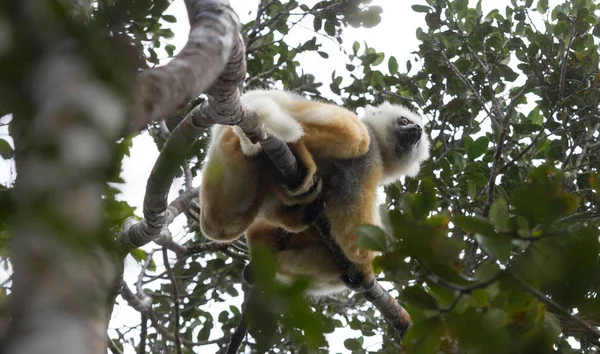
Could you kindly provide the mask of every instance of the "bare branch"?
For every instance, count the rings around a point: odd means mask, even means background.
[[[147,333],[148,325],[148,315],[145,313],[141,313],[141,322],[140,337],[140,341],[139,345],[138,354],[145,354],[146,352]]]
[[[173,220],[175,215],[181,212],[183,203],[194,197],[198,193],[196,189],[189,190],[184,193],[172,204],[170,211],[167,206],[167,196],[173,180],[185,158],[186,153],[200,135],[204,132],[204,128],[200,128],[193,124],[189,114],[172,132],[164,146],[153,168],[148,180],[144,202],[144,219],[136,223],[130,220],[123,225],[123,230],[118,241],[126,252],[146,244],[156,239],[169,222]],[[206,122],[205,126],[211,126],[210,122]]]
[[[594,341],[596,344],[600,344],[600,330],[596,327],[591,325],[555,303],[555,302],[513,273],[512,276],[522,287],[525,290],[547,306],[549,310],[566,318],[572,323],[576,325],[594,337]]]
[[[445,64],[449,67],[459,80],[467,87],[468,87],[475,96],[488,116],[494,117],[489,109],[486,105],[485,99],[481,96],[477,90],[467,77],[461,73],[459,69],[449,60],[440,44],[438,44],[438,52],[444,60]]]
[[[152,263],[152,259],[154,251],[153,251],[148,254],[141,271],[140,272],[136,285],[136,288],[137,296],[142,302],[146,303],[150,303],[152,302],[152,298],[150,297],[144,292],[143,287],[143,278],[151,263]]]
[[[122,354],[122,352],[111,338],[107,338],[108,346],[108,347],[112,354]]]
[[[174,274],[169,262],[167,249],[164,246],[162,250],[163,261],[165,268],[171,282],[172,288],[172,298],[174,310],[173,318],[174,330],[173,328],[175,346],[178,354],[182,354],[181,348],[180,327],[180,317],[179,294],[177,282]]]
[[[374,305],[400,336],[402,338],[412,323],[410,316],[407,312],[392,295],[384,289],[379,282],[376,282],[376,286],[372,289],[363,293],[364,297]]]
[[[188,41],[182,50],[169,64],[143,72],[138,76],[134,92],[134,102],[130,112],[131,121],[126,130],[126,134],[140,130],[149,123],[164,117],[185,106],[191,100],[206,90],[215,80],[228,62],[232,48],[239,40],[239,20],[237,15],[229,5],[229,0],[185,0],[191,27]]]
[[[568,60],[569,53],[575,36],[575,25],[576,19],[569,19],[568,23],[570,28],[569,37],[569,42],[563,53],[561,69],[559,81],[559,92],[558,97],[559,101],[563,99],[564,93],[565,81],[566,75],[566,71]]]

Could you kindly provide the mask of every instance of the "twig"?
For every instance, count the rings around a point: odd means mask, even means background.
[[[451,311],[457,305],[460,300],[464,295],[469,294],[476,290],[488,287],[489,286],[497,281],[502,277],[506,275],[505,273],[500,273],[493,277],[487,280],[468,287],[466,287],[450,283],[440,278],[432,276],[434,275],[428,271],[427,277],[427,281],[430,281],[436,284],[456,291],[459,293],[449,307],[445,309],[439,309],[440,313],[447,313]]]
[[[489,178],[488,182],[487,193],[487,198],[482,213],[484,217],[488,216],[491,206],[494,201],[495,197],[495,181],[498,174],[499,169],[498,167],[502,156],[502,152],[505,142],[508,131],[508,129],[504,126],[503,122],[503,127],[499,135],[496,148],[494,155]]]
[[[493,116],[491,112],[485,103],[486,103],[485,99],[482,97],[473,85],[448,58],[443,50],[440,43],[437,43],[438,52],[443,58],[445,63],[463,84],[469,88],[476,97],[481,104],[483,109],[489,117]]]
[[[245,297],[242,307],[240,319],[236,327],[234,332],[231,337],[226,350],[226,354],[236,354],[241,346],[242,343],[248,332],[248,326],[247,322],[248,310],[257,295],[257,289],[253,286],[244,284],[246,288],[244,291]]]
[[[137,296],[143,301],[152,301],[151,297],[150,297],[144,292],[143,287],[143,278],[151,263],[153,254],[156,251],[151,251],[147,256],[141,271],[140,272],[136,285]]]
[[[550,120],[550,118],[548,118],[544,123],[540,129],[540,130],[529,145],[515,156],[515,157],[501,167],[498,171],[499,175],[500,174],[522,157],[531,149],[535,146],[542,136]]]
[[[146,313],[141,313],[141,322],[140,337],[140,341],[138,350],[138,354],[145,354],[146,352],[147,330],[148,321],[148,317]]]
[[[595,336],[595,342],[598,343],[600,342],[600,330],[563,308],[545,295],[533,287],[521,278],[515,274],[511,274],[514,279],[521,285],[523,289],[532,295],[547,306],[551,311],[561,315],[568,319],[579,327],[584,330],[589,334]]]
[[[569,42],[565,50],[563,55],[560,75],[559,82],[559,93],[558,98],[559,100],[563,99],[566,74],[566,72],[568,57],[574,39],[575,31],[575,23],[576,19],[571,21],[571,18],[569,22],[570,32],[570,37]]]
[[[107,339],[108,347],[112,354],[122,354],[122,352],[118,347],[114,341],[109,337]]]
[[[172,284],[172,295],[174,306],[174,317],[173,321],[174,327],[173,331],[174,333],[174,341],[176,348],[177,354],[182,354],[181,346],[180,329],[180,318],[179,297],[177,281],[174,274],[169,262],[167,248],[163,247],[162,251],[163,259],[164,264],[168,275]]]

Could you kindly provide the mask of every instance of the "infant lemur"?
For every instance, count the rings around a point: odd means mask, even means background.
[[[259,244],[270,247],[277,255],[277,278],[287,282],[294,276],[303,275],[311,278],[309,294],[320,295],[342,291],[345,287],[341,279],[342,273],[317,231],[311,224],[314,220],[311,202],[318,198],[324,202],[323,212],[329,221],[332,235],[348,258],[357,265],[368,281],[373,278],[372,261],[377,253],[356,247],[356,228],[364,224],[380,225],[377,197],[377,186],[393,182],[403,175],[414,176],[418,174],[421,163],[429,157],[429,140],[423,132],[423,123],[420,117],[406,107],[385,103],[377,107],[367,106],[361,119],[347,109],[334,105],[305,99],[298,95],[278,90],[259,90],[249,92],[242,96],[242,102],[256,113],[265,131],[287,142],[290,148],[305,168],[306,176],[296,191],[286,189],[279,180],[279,175],[258,144],[253,144],[238,127],[218,125],[214,127],[202,180],[200,225],[205,236],[215,241],[226,242],[234,240],[245,234],[251,252]]]

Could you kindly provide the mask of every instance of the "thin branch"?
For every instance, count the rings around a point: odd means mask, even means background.
[[[143,206],[144,219],[140,221],[129,219],[123,224],[123,230],[117,241],[126,253],[156,239],[164,228],[174,219],[175,215],[183,209],[181,204],[195,196],[196,189],[188,190],[171,204],[172,208],[167,208],[167,196],[175,175],[178,173],[180,166],[184,163],[186,154],[189,149],[212,123],[204,116],[194,116],[196,122],[192,122],[191,112],[179,124],[169,136],[152,170],[147,183]]]
[[[501,167],[498,171],[499,175],[503,172],[509,167],[521,158],[530,150],[536,145],[543,135],[544,132],[547,126],[550,121],[549,117],[544,123],[540,129],[540,130],[529,145],[508,162]]]
[[[226,350],[226,354],[236,354],[241,346],[248,332],[248,326],[247,317],[249,313],[248,308],[257,300],[255,296],[259,296],[258,291],[254,286],[248,285],[244,283],[243,285],[245,297],[242,306],[241,314],[240,319],[231,337]]]
[[[564,94],[564,90],[568,57],[574,39],[575,33],[575,25],[576,19],[570,19],[569,23],[570,31],[570,35],[569,42],[563,54],[562,61],[560,76],[559,81],[559,90],[558,99],[561,100]]]
[[[132,307],[139,312],[146,312],[151,310],[151,302],[144,301],[134,294],[132,291],[124,281],[121,281],[120,286],[119,293],[124,300]]]
[[[447,308],[438,310],[442,313],[447,313],[453,310],[463,296],[471,293],[476,290],[485,288],[491,285],[496,282],[502,277],[506,275],[505,273],[500,273],[493,277],[485,281],[466,287],[454,284],[446,281],[441,278],[435,276],[430,272],[428,270],[427,280],[437,285],[445,287],[449,289],[454,290],[458,292],[458,294],[453,301],[451,305]]]
[[[494,154],[487,189],[487,199],[482,212],[483,216],[487,217],[495,198],[495,181],[499,170],[498,166],[502,157],[502,152],[508,132],[508,130],[504,125],[498,138],[496,149]]]
[[[143,278],[151,263],[152,263],[152,259],[154,251],[153,251],[148,254],[141,271],[139,275],[138,274],[138,279],[136,284],[136,288],[137,296],[141,301],[146,302],[152,302],[152,298],[150,297],[144,292],[143,287]]]
[[[174,341],[176,348],[177,354],[182,354],[181,346],[180,329],[180,311],[179,294],[177,282],[174,275],[173,270],[169,262],[167,248],[163,246],[162,252],[163,262],[172,285],[172,295],[174,311],[174,317],[173,321],[174,327],[173,331],[174,335]]]
[[[146,313],[156,331],[165,338],[171,341],[175,341],[173,334],[164,327],[160,322],[156,314],[150,306],[144,306],[135,295],[124,282],[121,285],[120,293],[124,300],[126,300],[128,304],[140,313]],[[220,338],[216,340],[211,340],[196,342],[184,339],[181,340],[181,343],[192,352],[194,352],[193,347],[221,343],[227,340],[227,336],[224,338]]]
[[[138,354],[146,354],[147,331],[148,327],[148,315],[145,313],[141,313],[141,323],[139,348],[138,349]]]
[[[112,354],[122,354],[122,352],[120,349],[113,340],[109,337],[107,339],[108,347]]]
[[[449,59],[446,55],[443,49],[438,42],[438,52],[444,60],[446,64],[463,84],[468,87],[482,105],[482,109],[485,111],[488,116],[493,117],[492,113],[486,105],[486,101],[479,93],[474,86],[460,71]]]
[[[600,331],[597,327],[590,324],[563,308],[545,295],[518,276],[512,273],[512,276],[522,287],[526,291],[532,295],[547,306],[549,310],[566,318],[571,322],[587,332],[589,334],[593,336],[596,344],[600,344]]]

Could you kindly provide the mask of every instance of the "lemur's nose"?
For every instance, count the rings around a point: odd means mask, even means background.
[[[417,125],[418,124],[414,124],[406,127],[405,129],[410,132],[416,131],[420,131],[421,133],[422,129],[421,126]]]

